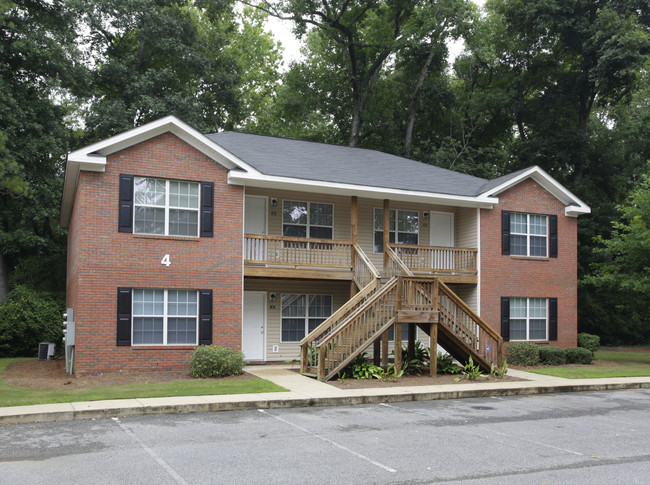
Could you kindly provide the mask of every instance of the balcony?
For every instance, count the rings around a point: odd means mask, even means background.
[[[472,248],[434,247],[430,246],[402,245],[391,244],[390,246],[404,265],[416,276],[434,276],[446,283],[478,283],[477,261],[479,250]]]

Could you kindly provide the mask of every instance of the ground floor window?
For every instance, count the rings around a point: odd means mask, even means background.
[[[139,289],[135,288],[133,292],[132,325],[132,345],[198,345],[198,290]]]
[[[290,294],[282,294],[282,308],[281,312],[282,318],[281,338],[282,342],[298,342],[327,318],[332,314],[332,295],[324,295]]]
[[[548,321],[548,306],[546,298],[520,298],[512,297],[510,300],[510,341],[516,341],[539,340],[543,341],[548,339],[547,335]]]
[[[408,328],[410,324],[402,324],[402,342],[403,344],[407,342],[408,342]],[[389,329],[389,341],[394,341],[395,327],[395,325],[392,325]],[[417,341],[417,328],[416,326],[415,333],[415,338]]]

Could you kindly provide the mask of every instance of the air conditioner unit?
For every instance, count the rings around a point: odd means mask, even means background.
[[[38,360],[53,360],[55,351],[55,343],[50,343],[44,342],[39,344],[38,353]]]

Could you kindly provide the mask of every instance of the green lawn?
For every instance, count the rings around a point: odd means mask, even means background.
[[[0,360],[0,407],[26,405],[115,399],[201,395],[217,395],[274,392],[282,392],[288,390],[266,380],[257,378],[249,379],[202,379],[145,384],[120,385],[74,389],[41,389],[18,387],[7,384],[1,376],[9,364],[24,359],[4,358]]]
[[[595,353],[595,360],[610,361],[617,363],[614,365],[583,366],[577,367],[552,366],[541,368],[531,369],[527,370],[534,373],[574,379],[585,378],[628,377],[643,377],[650,376],[650,351],[635,352],[624,348],[603,348]]]

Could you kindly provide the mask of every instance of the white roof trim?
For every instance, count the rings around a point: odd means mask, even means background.
[[[282,190],[306,191],[316,193],[350,196],[355,195],[375,199],[384,199],[389,198],[396,201],[411,202],[453,206],[491,208],[498,203],[498,198],[483,196],[473,197],[415,191],[369,186],[284,177],[248,173],[236,171],[230,171],[228,177],[228,184]]]
[[[520,174],[485,192],[479,195],[486,197],[493,197],[531,177],[546,190],[559,200],[566,205],[565,210],[565,215],[571,217],[576,217],[582,214],[589,214],[591,211],[590,207],[582,201],[546,172],[538,166],[534,166]]]
[[[190,126],[173,116],[168,116],[146,124],[74,151],[68,154],[62,201],[60,222],[63,227],[67,227],[70,219],[80,170],[103,172],[107,163],[107,156],[111,154],[160,135],[164,133],[171,132],[190,145],[230,170],[239,169],[262,175],[259,171],[237,157]]]

